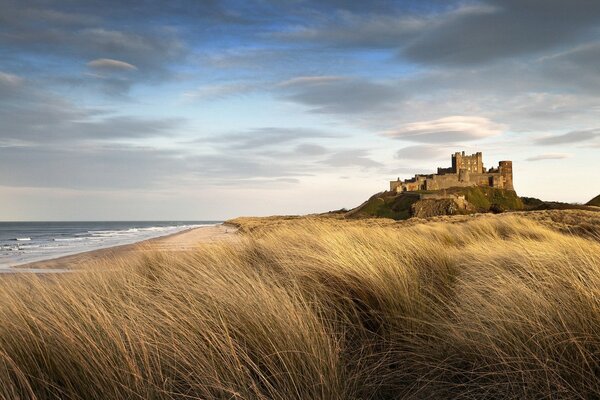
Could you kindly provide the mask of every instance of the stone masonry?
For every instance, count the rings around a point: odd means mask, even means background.
[[[514,190],[513,184],[512,161],[500,161],[498,168],[491,168],[486,171],[483,164],[481,151],[471,155],[465,155],[464,151],[455,153],[451,156],[452,166],[449,168],[438,168],[436,174],[423,175],[419,174],[412,178],[401,181],[399,178],[395,181],[390,181],[390,190],[398,192],[426,190],[440,190],[453,187],[486,186],[496,188]]]

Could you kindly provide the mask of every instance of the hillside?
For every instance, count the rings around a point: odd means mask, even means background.
[[[596,206],[600,207],[600,195],[599,195],[595,197],[587,203],[585,204],[591,206]]]
[[[476,212],[498,212],[524,209],[524,204],[515,191],[484,187],[475,186],[471,187],[460,187],[452,188],[441,191],[419,191],[398,193],[387,191],[376,194],[360,205],[346,214],[346,218],[357,218],[376,217],[391,218],[397,220],[407,219],[413,216],[422,217],[430,217],[438,215],[453,215],[468,214]]]

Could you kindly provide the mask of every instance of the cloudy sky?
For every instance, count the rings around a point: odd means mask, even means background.
[[[367,1],[317,0],[191,1],[75,0],[0,0],[0,220],[196,219],[222,219],[236,216],[314,212],[356,206],[372,194],[386,189],[389,180],[449,166],[452,151],[483,152],[487,168],[506,158],[513,160],[517,193],[552,200],[584,202],[600,193],[599,165],[600,149],[600,0]]]

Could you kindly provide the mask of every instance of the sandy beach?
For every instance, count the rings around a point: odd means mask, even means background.
[[[47,260],[43,260],[12,267],[17,272],[21,270],[35,270],[40,269],[50,271],[56,271],[77,269],[88,263],[116,258],[122,258],[139,255],[147,252],[164,251],[169,252],[188,251],[193,250],[205,243],[235,239],[237,229],[233,226],[220,225],[200,227],[187,230],[170,235],[146,240],[131,244],[117,246],[80,253]]]

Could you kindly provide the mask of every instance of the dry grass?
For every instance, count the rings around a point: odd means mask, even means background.
[[[504,398],[600,398],[600,244],[594,233],[571,235],[554,226],[573,222],[573,215],[558,222],[523,214],[463,218],[459,224],[435,221],[420,224],[328,219],[291,219],[255,225],[239,242],[208,245],[193,254],[155,254],[136,263],[99,265],[84,271],[56,277],[12,277],[0,283],[0,396],[9,399],[281,399]],[[591,216],[583,212],[581,224]]]

